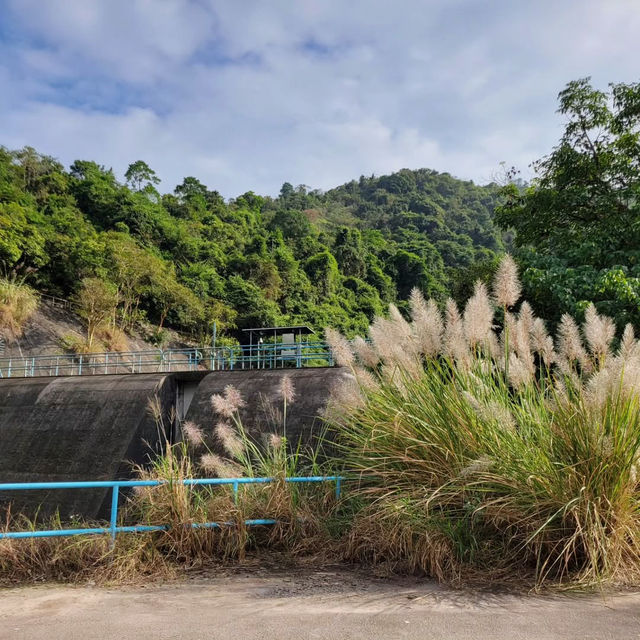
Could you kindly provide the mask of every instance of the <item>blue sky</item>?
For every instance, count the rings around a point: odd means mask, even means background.
[[[428,167],[482,183],[497,175],[501,162],[519,167],[528,178],[528,164],[549,151],[562,130],[562,118],[555,113],[557,94],[569,80],[590,75],[602,89],[610,82],[640,81],[640,0],[176,0],[0,0],[0,144],[12,148],[30,145],[67,163],[89,158],[114,169],[121,178],[129,163],[142,158],[157,171],[166,192],[190,174],[230,198],[249,190],[275,195],[284,181],[326,189],[362,175],[381,174],[404,168]]]

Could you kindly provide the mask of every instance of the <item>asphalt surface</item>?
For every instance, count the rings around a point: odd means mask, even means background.
[[[184,581],[146,587],[44,586],[13,588],[0,591],[0,640],[93,640],[134,638],[160,640],[223,639],[227,640],[374,639],[446,640],[462,638],[483,639],[624,639],[640,638],[640,593],[542,596],[457,591],[416,579],[384,579],[340,568],[318,570],[237,572],[209,571]]]

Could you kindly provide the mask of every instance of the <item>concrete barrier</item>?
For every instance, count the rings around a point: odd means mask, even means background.
[[[186,419],[195,423],[210,433],[221,418],[212,410],[210,398],[214,394],[222,394],[227,385],[232,385],[240,392],[246,404],[239,412],[243,424],[249,433],[257,436],[261,433],[282,433],[282,419],[283,403],[280,389],[284,376],[290,376],[295,392],[295,401],[287,407],[287,437],[292,442],[297,442],[299,438],[308,443],[323,427],[320,416],[326,405],[333,385],[338,384],[349,376],[345,369],[335,368],[310,368],[306,369],[235,371],[212,372],[205,376],[199,384],[194,397],[186,414]]]
[[[296,401],[288,407],[288,436],[292,441],[300,437],[307,441],[322,428],[318,416],[326,404],[332,387],[348,375],[344,370],[333,368],[231,371],[160,374],[98,375],[89,377],[21,378],[0,380],[0,482],[111,480],[132,478],[134,464],[146,464],[167,439],[172,442],[180,438],[179,425],[181,419],[192,420],[211,433],[219,418],[212,409],[210,399],[213,393],[223,393],[226,385],[234,385],[247,401],[240,415],[249,432],[257,436],[261,432],[280,432],[282,402],[280,387],[284,375],[290,375],[296,391]],[[0,503],[11,501],[17,511],[32,513],[41,505],[41,516],[49,515],[58,508],[64,519],[77,515],[87,518],[103,517],[108,511],[109,501],[108,491],[99,488],[79,491],[58,490],[47,493],[33,491],[0,495]],[[156,397],[163,419],[161,427],[149,412],[148,403]]]
[[[132,476],[132,463],[143,464],[157,451],[164,437],[148,409],[149,398],[157,397],[166,422],[175,399],[175,382],[169,375],[126,375],[113,376],[14,379],[0,380],[0,478],[2,482],[69,481],[122,479]],[[48,494],[38,491],[1,495],[0,502],[11,501],[16,509],[31,513],[41,504],[41,515],[48,516],[58,508],[65,519],[76,514],[93,519],[105,513],[108,500],[107,489],[89,489],[81,491],[54,490]]]

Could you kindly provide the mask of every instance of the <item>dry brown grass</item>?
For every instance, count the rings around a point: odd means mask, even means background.
[[[32,288],[21,282],[0,277],[0,335],[12,341],[20,337],[26,324],[38,307],[38,298],[36,293]]]
[[[98,583],[124,583],[135,582],[144,577],[150,577],[166,579],[176,575],[176,568],[156,548],[152,534],[119,534],[114,545],[108,535],[67,536],[44,538],[0,539],[0,585],[42,582],[54,582],[76,583],[91,580]],[[23,515],[14,516],[7,509],[0,532],[12,530],[57,529],[64,528],[60,519],[55,517],[36,526],[35,521]],[[105,523],[74,522],[73,527],[84,528],[105,526]]]
[[[121,329],[111,324],[107,324],[97,328],[95,334],[95,338],[101,345],[103,351],[118,352],[127,352],[132,349],[127,336]]]

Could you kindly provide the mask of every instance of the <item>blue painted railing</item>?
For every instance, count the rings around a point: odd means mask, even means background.
[[[333,366],[334,362],[329,346],[322,342],[288,343],[241,345],[236,346],[163,350],[159,349],[130,352],[110,352],[87,354],[42,355],[23,357],[0,358],[0,378],[143,373],[213,370],[296,368],[319,366]]]
[[[20,531],[0,532],[0,539],[48,537],[83,535],[109,534],[114,541],[117,533],[128,533],[158,531],[165,531],[169,529],[169,525],[144,525],[118,526],[119,488],[142,487],[151,487],[172,484],[168,481],[146,480],[124,480],[118,481],[55,482],[13,483],[0,484],[0,491],[101,488],[112,488],[112,494],[109,527]],[[240,485],[272,483],[277,478],[250,478],[183,479],[177,483],[187,486],[216,485],[232,485],[234,493],[234,497],[236,501]],[[288,483],[305,483],[334,482],[336,498],[340,499],[342,476],[309,476],[307,477],[287,477],[283,479]],[[225,526],[233,526],[233,522],[207,522],[205,523],[191,523],[191,528],[219,528]],[[276,524],[276,520],[267,518],[246,520],[244,524],[248,526]]]

